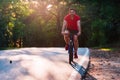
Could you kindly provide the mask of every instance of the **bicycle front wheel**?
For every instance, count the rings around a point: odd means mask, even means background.
[[[72,61],[73,63],[73,52],[72,52],[70,53],[69,54],[69,63],[70,65]]]

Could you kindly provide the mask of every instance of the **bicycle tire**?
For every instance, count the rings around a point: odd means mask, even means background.
[[[71,40],[69,47],[69,63],[70,65],[73,60],[73,42]]]
[[[69,53],[69,63],[70,65],[72,61],[73,63],[73,53]]]

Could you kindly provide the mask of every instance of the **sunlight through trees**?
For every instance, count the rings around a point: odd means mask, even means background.
[[[100,0],[96,1],[92,0],[93,1],[85,0],[37,0],[0,0],[0,47],[13,47],[32,46],[64,46],[64,42],[63,37],[61,34],[61,29],[64,16],[68,13],[68,8],[72,7],[76,8],[77,14],[81,16],[82,34],[79,39],[80,45],[81,46],[101,46],[114,43],[119,43],[120,39],[120,23],[119,25],[120,17],[120,10],[119,12],[120,5],[118,4],[118,0],[112,0],[106,1]]]

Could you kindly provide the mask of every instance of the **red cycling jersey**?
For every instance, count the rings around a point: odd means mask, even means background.
[[[81,19],[80,18],[76,13],[73,18],[74,19],[71,19],[71,15],[69,14],[65,16],[64,19],[65,21],[66,19],[67,24],[66,25],[67,29],[72,30],[78,30],[77,21]]]

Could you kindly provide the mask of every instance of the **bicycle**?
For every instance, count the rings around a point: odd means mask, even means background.
[[[74,34],[70,33],[70,39],[68,51],[69,55],[69,63],[70,65],[72,61],[73,63],[73,51],[74,43],[73,38]]]

